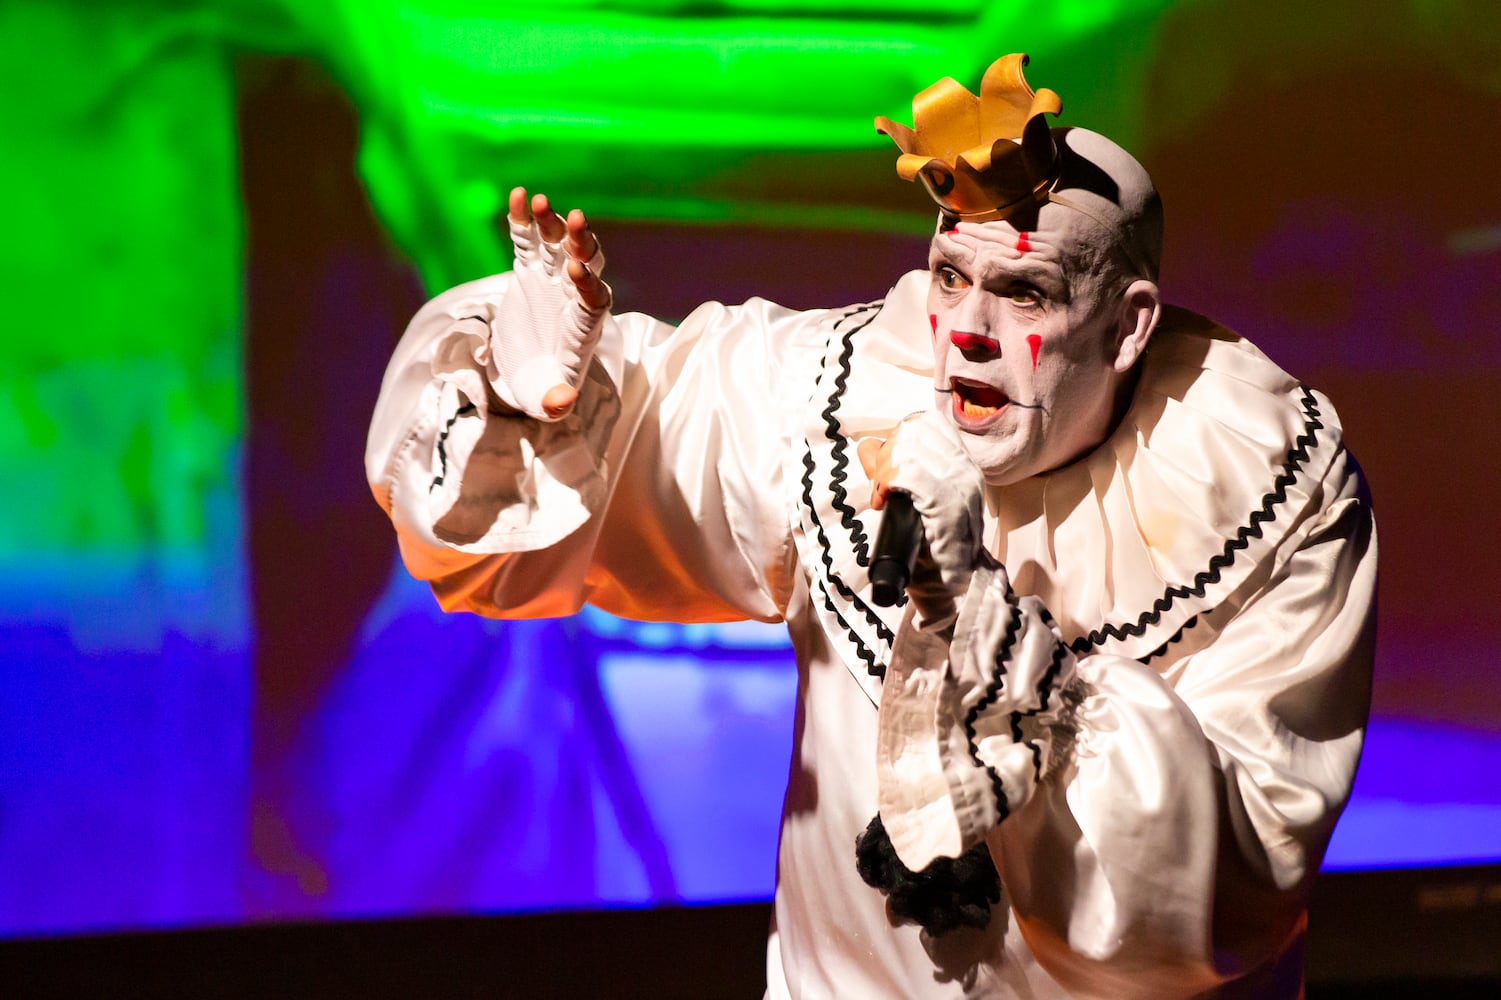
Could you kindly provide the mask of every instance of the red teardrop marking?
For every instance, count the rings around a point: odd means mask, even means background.
[[[1035,372],[1037,368],[1039,355],[1042,339],[1040,335],[1036,334],[1030,334],[1025,338],[1030,350],[1033,370]]]
[[[1029,239],[1029,233],[1025,231],[1019,233],[1015,246],[1016,251],[1023,253],[1029,252],[1032,248]]]
[[[937,318],[936,314],[930,314],[929,318],[932,329],[932,336],[936,339],[937,323]]]

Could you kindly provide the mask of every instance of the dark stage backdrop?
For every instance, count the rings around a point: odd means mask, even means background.
[[[1496,387],[1501,368],[1501,190],[1493,181],[1501,131],[1501,17],[1491,3],[1120,0],[1111,4],[888,0],[577,0],[540,4],[381,0],[84,3],[11,0],[0,7],[1,284],[0,468],[0,935],[34,935],[276,919],[485,912],[768,898],[796,680],[778,627],[642,625],[588,612],[567,621],[500,623],[443,614],[398,565],[391,533],[362,481],[362,441],[386,356],[424,295],[508,265],[497,222],[508,187],[522,183],[589,210],[606,241],[618,303],[671,319],[703,300],[765,297],[805,307],[873,299],[923,257],[932,210],[895,172],[872,115],[907,119],[911,94],[949,73],[971,87],[996,55],[1030,51],[1032,81],[1064,95],[1064,122],[1103,130],[1137,153],[1157,178],[1168,210],[1165,294],[1251,336],[1280,364],[1332,395],[1374,488],[1384,560],[1375,716],[1360,780],[1327,862],[1337,868],[1501,861],[1501,665],[1492,637],[1501,590],[1490,508],[1501,493]]]

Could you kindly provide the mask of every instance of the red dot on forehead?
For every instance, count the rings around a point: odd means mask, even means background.
[[[1018,252],[1025,253],[1032,249],[1029,239],[1029,233],[1025,231],[1021,231],[1018,236],[1015,244],[1015,248]]]

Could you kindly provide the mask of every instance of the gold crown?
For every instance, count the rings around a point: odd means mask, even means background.
[[[909,181],[920,177],[932,198],[948,213],[965,221],[985,221],[1003,217],[1023,203],[1040,200],[1058,176],[1059,157],[1045,114],[1059,115],[1063,103],[1058,95],[1047,88],[1034,92],[1022,74],[1029,57],[1018,53],[998,58],[984,73],[978,98],[950,77],[942,79],[913,98],[914,129],[879,116],[875,120],[876,130],[890,136],[902,151],[896,165],[899,176]]]

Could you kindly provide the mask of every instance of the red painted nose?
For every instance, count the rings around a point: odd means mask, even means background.
[[[1000,353],[1000,344],[994,339],[971,333],[955,330],[950,333],[951,343],[962,351],[992,354]]]

